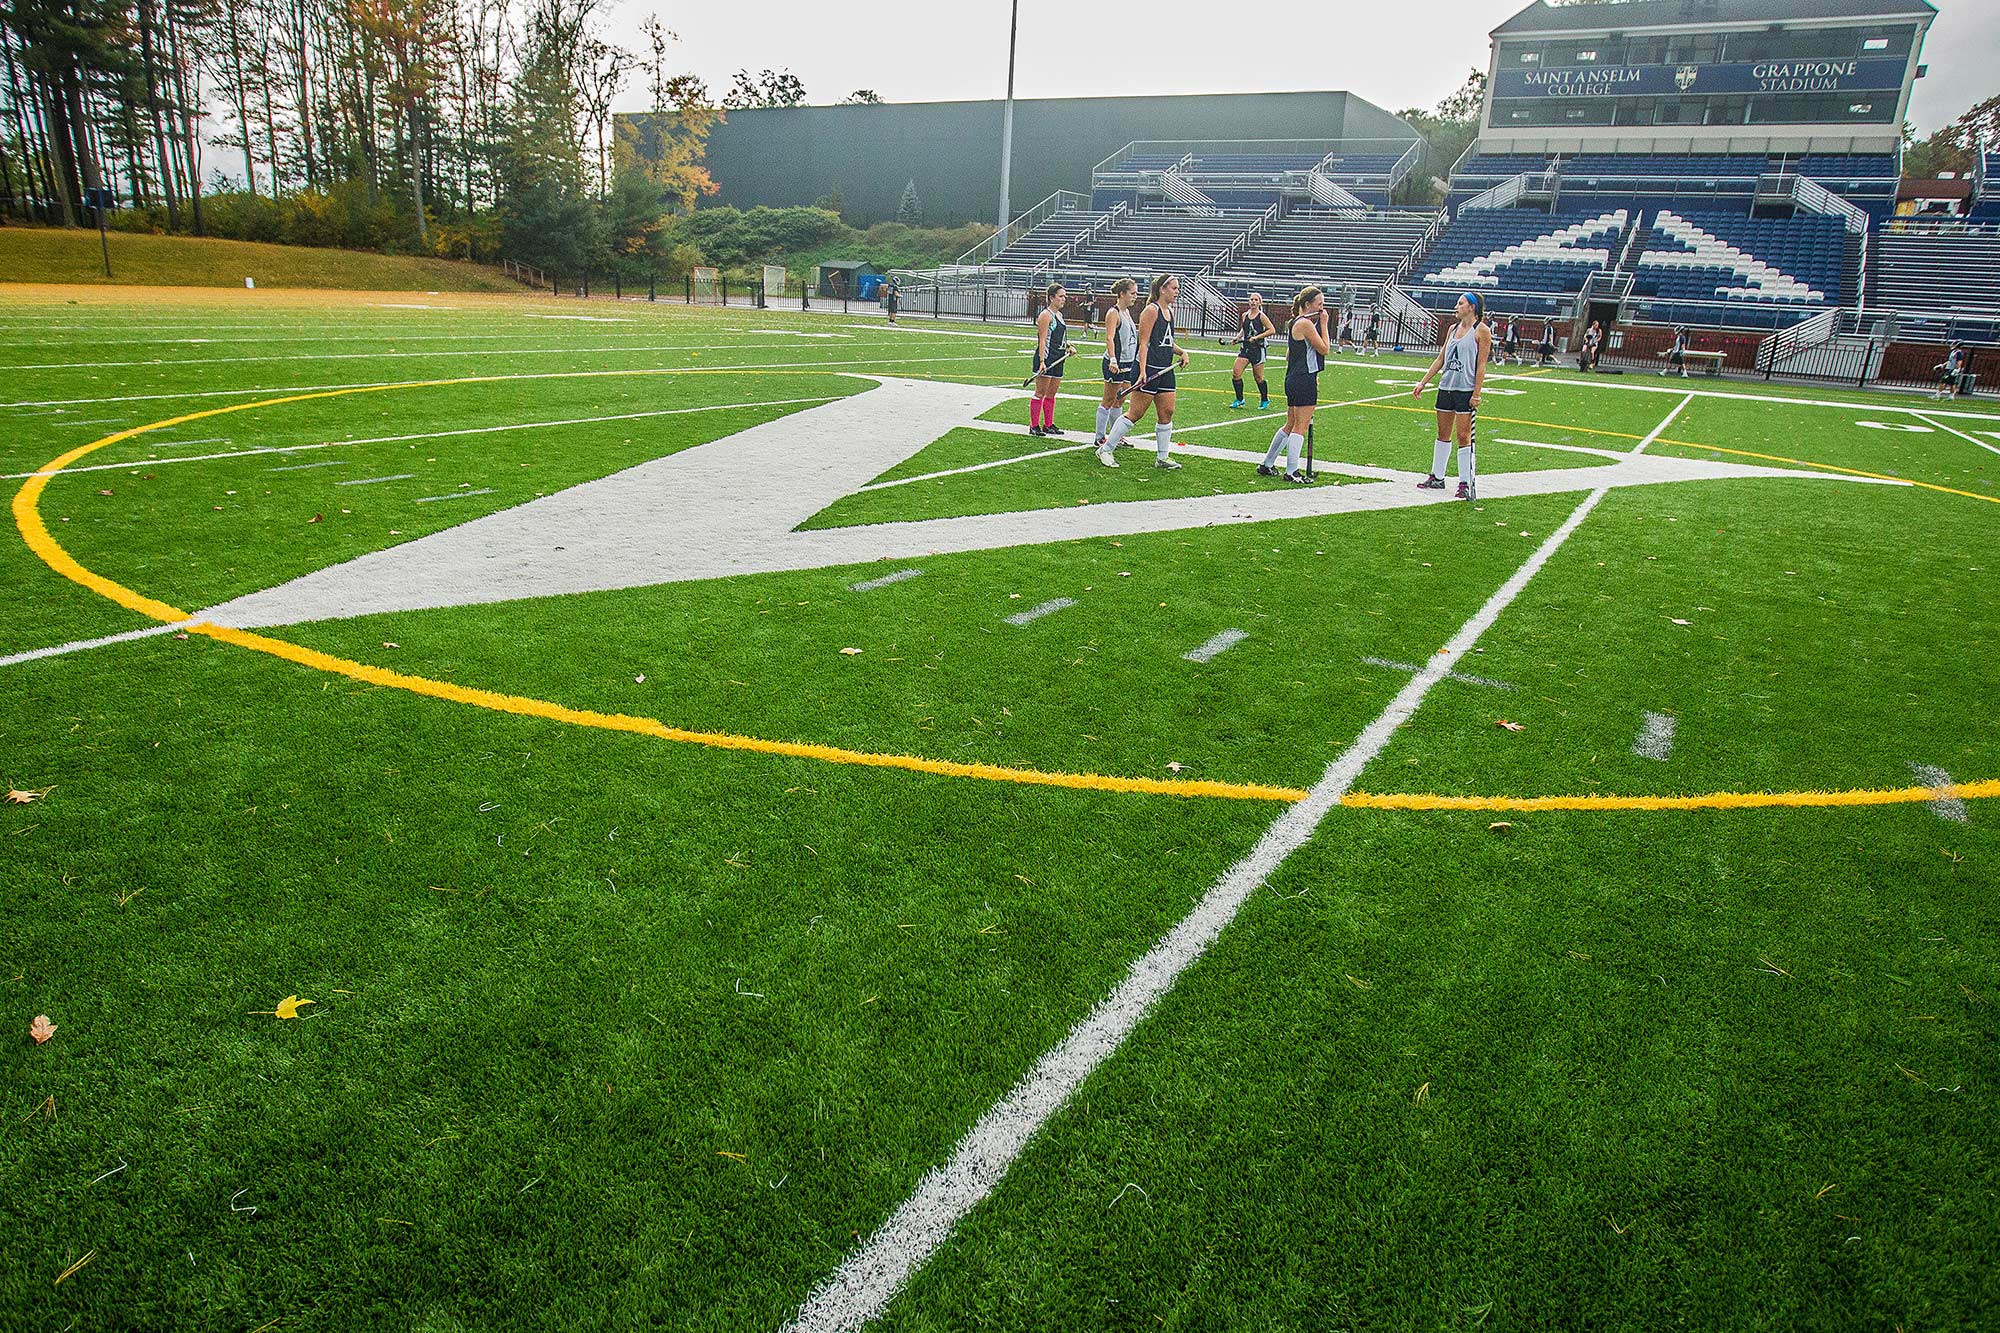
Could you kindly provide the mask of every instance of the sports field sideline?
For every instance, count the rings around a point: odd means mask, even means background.
[[[1418,492],[1433,422],[1416,356],[1338,357],[1323,374],[1313,488],[1255,476],[1273,417],[1229,408],[1229,351],[1208,343],[1181,381],[1175,473],[1090,459],[1095,352],[1067,380],[1056,441],[1026,435],[1028,330],[769,311],[474,297],[28,291],[0,298],[0,464],[13,498],[0,613],[0,780],[29,801],[0,808],[0,992],[17,1035],[46,1013],[53,1040],[15,1039],[0,1076],[0,1327],[906,1328],[1962,1327],[1994,1310],[2000,761],[2000,414],[1906,396],[1500,369],[1479,412],[1480,500]]]

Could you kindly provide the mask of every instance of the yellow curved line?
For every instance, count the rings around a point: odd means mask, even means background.
[[[549,701],[468,687],[378,667],[243,630],[202,623],[187,625],[188,632],[366,683],[504,713],[708,747],[977,780],[1129,794],[1298,802],[1309,794],[1300,788],[1200,780],[1165,780],[972,764],[901,754],[678,728],[654,719],[577,709]],[[1554,811],[1711,810],[1781,807],[1818,808],[1920,803],[1942,798],[1979,799],[2000,797],[2000,779],[1948,786],[1835,792],[1721,793],[1693,796],[1559,796],[1531,797],[1348,793],[1340,803],[1347,808],[1422,811]],[[198,411],[123,430],[65,452],[28,479],[12,500],[12,513],[25,543],[51,569],[123,607],[167,624],[190,620],[188,612],[132,590],[81,565],[50,533],[37,508],[49,481],[70,464],[101,449],[150,432],[218,416],[289,403],[408,388],[439,387],[500,381],[505,376],[471,376],[315,391]],[[756,373],[755,368],[704,368],[701,373]],[[577,372],[581,375],[658,374],[658,369],[623,372]]]

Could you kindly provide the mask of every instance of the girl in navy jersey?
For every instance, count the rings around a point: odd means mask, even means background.
[[[1277,331],[1263,307],[1263,299],[1260,293],[1253,292],[1248,295],[1246,308],[1241,315],[1239,331],[1239,352],[1232,369],[1232,382],[1234,393],[1233,410],[1245,407],[1243,376],[1246,367],[1253,369],[1255,380],[1260,392],[1259,411],[1268,409],[1270,398],[1264,368],[1268,341]]]
[[[1095,440],[1097,461],[1108,467],[1119,466],[1106,439],[1118,415],[1119,394],[1136,382],[1138,363],[1136,323],[1129,310],[1136,297],[1136,281],[1123,277],[1111,287],[1112,304],[1105,316],[1105,351],[1102,359],[1103,395],[1097,413]]]
[[[1320,288],[1310,285],[1299,292],[1291,304],[1287,327],[1288,344],[1285,381],[1286,421],[1274,437],[1263,463],[1256,469],[1260,476],[1279,475],[1275,464],[1282,449],[1286,456],[1285,480],[1294,484],[1309,484],[1310,480],[1299,470],[1299,455],[1318,403],[1318,376],[1330,351],[1328,332],[1330,315]]]
[[[1138,362],[1136,380],[1127,409],[1112,426],[1105,448],[1113,451],[1150,408],[1156,412],[1156,467],[1177,471],[1182,465],[1169,457],[1177,369],[1187,364],[1187,353],[1174,342],[1173,304],[1179,286],[1174,275],[1162,274],[1152,279],[1150,300],[1139,317],[1137,329]]]
[[[1062,313],[1068,295],[1061,283],[1051,283],[1047,289],[1044,308],[1037,316],[1037,349],[1034,360],[1035,383],[1030,405],[1030,434],[1038,436],[1060,435],[1064,433],[1053,424],[1053,410],[1068,356],[1068,330]]]

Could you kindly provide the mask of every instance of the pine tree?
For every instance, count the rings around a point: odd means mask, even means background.
[[[896,215],[896,222],[916,227],[924,224],[924,214],[916,184],[913,178],[908,181],[901,196]]]

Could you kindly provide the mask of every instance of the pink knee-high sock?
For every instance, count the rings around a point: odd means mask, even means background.
[[[1031,424],[1038,427],[1044,425],[1045,405],[1045,400],[1039,397],[1031,399]]]

